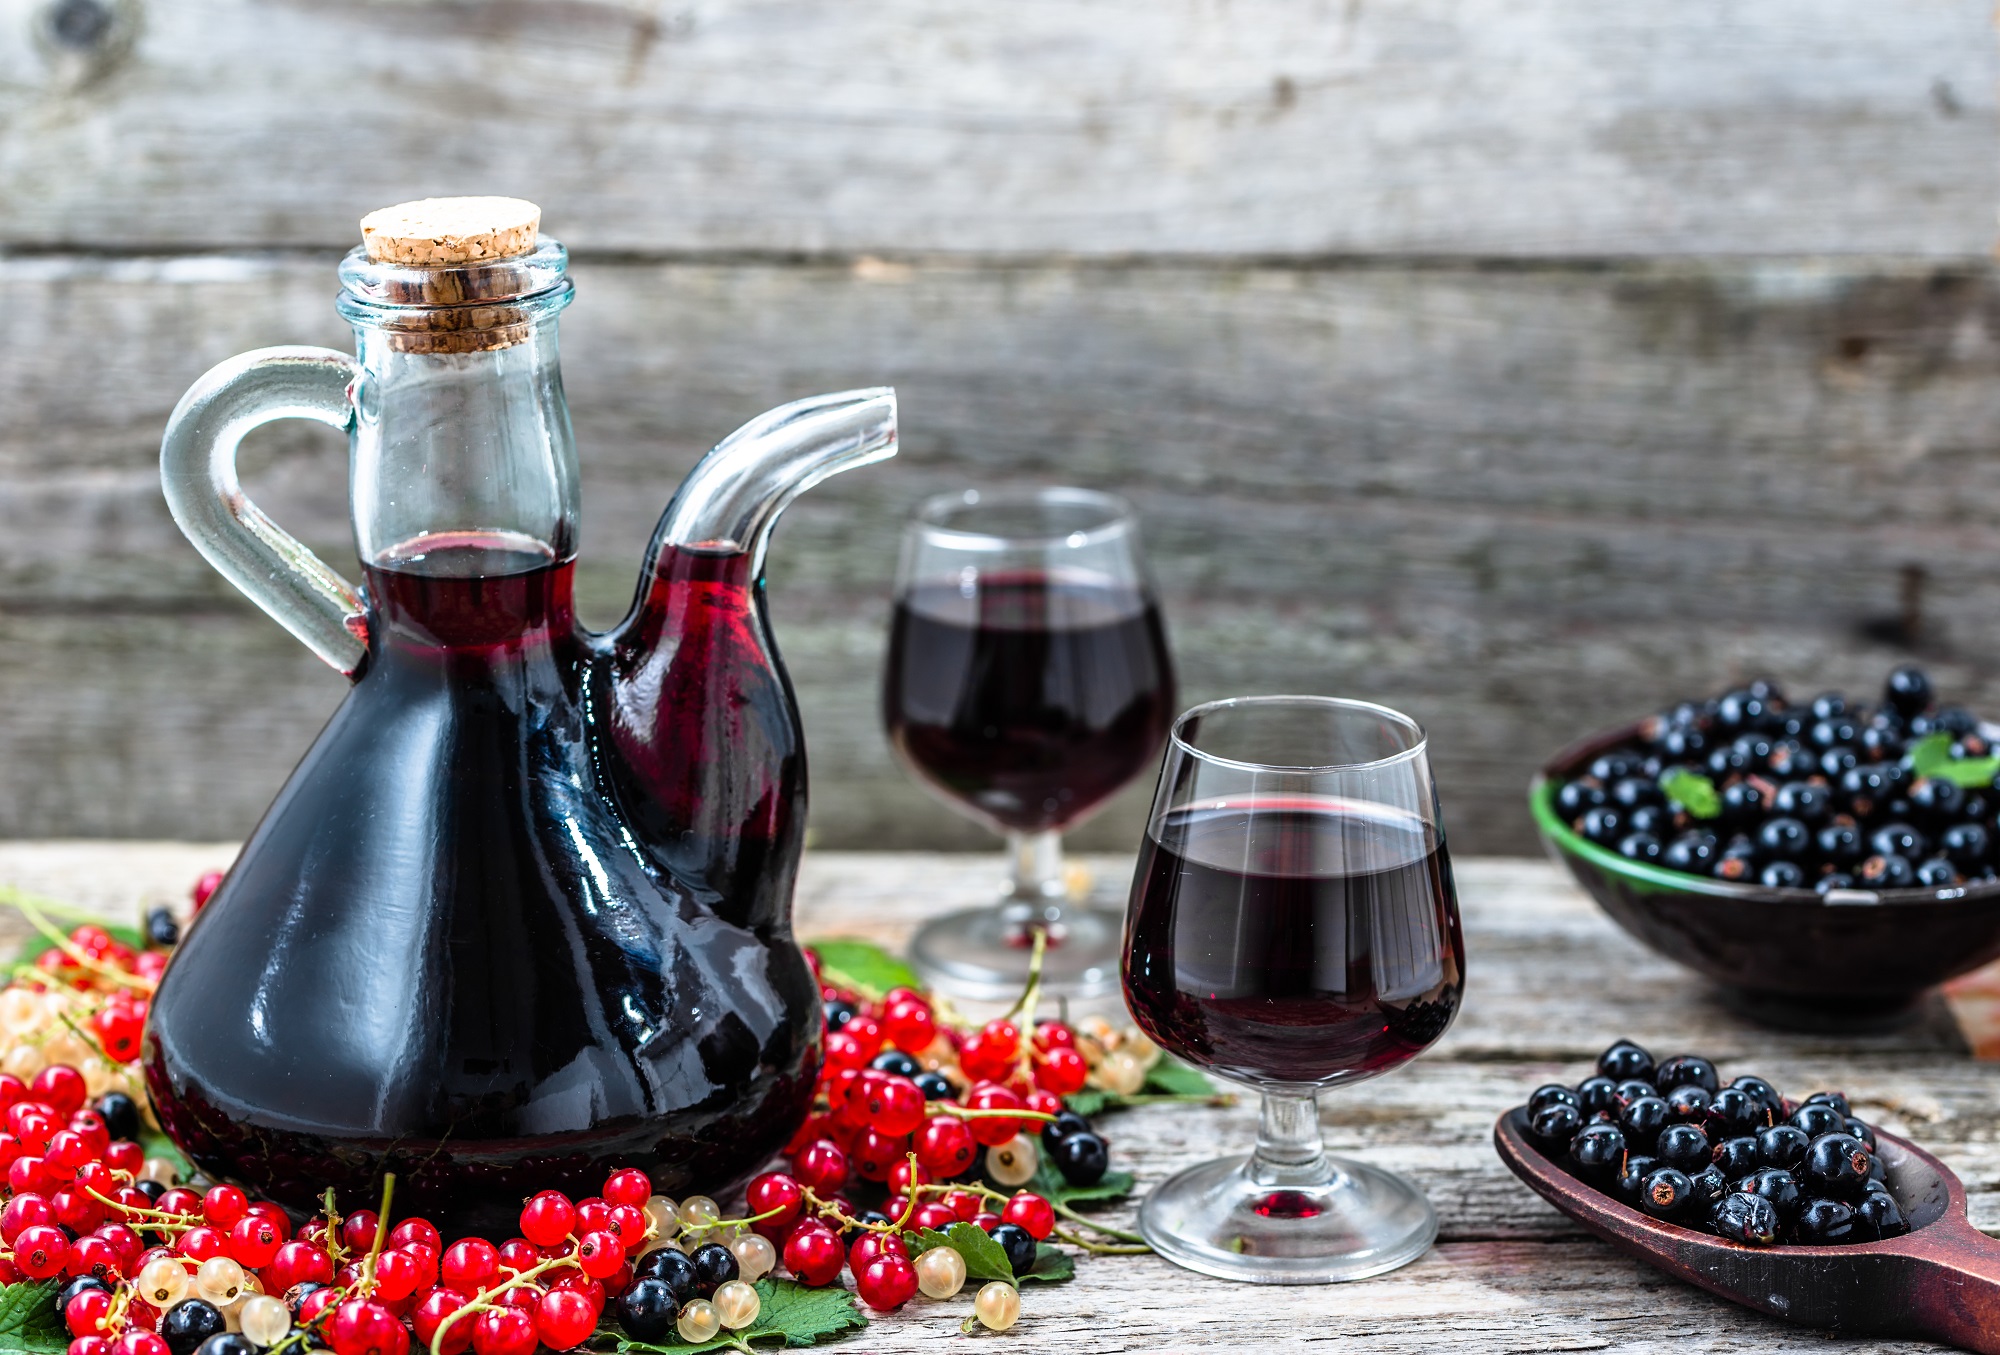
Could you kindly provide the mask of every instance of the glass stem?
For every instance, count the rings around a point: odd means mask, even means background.
[[[1017,914],[1023,923],[1035,921],[1051,924],[1060,921],[1067,888],[1060,833],[1052,830],[1035,833],[1013,832],[1007,833],[1007,846],[1011,868],[1011,877],[1004,902],[1009,912]]]
[[[1333,1172],[1324,1152],[1317,1114],[1317,1098],[1311,1090],[1267,1089],[1262,1094],[1258,1142],[1250,1164],[1250,1177],[1262,1186],[1297,1187],[1326,1184]]]

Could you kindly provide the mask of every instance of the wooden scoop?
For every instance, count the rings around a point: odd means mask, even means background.
[[[1963,1183],[1937,1159],[1905,1140],[1875,1130],[1888,1186],[1913,1230],[1905,1236],[1876,1242],[1821,1247],[1744,1245],[1654,1219],[1572,1176],[1528,1141],[1526,1111],[1518,1108],[1502,1116],[1495,1127],[1495,1148],[1508,1167],[1546,1200],[1597,1237],[1665,1272],[1735,1302],[1784,1320],[1850,1334],[1925,1338],[1989,1355],[2000,1355],[2000,1244],[1969,1225]]]

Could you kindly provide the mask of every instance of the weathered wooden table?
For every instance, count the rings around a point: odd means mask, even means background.
[[[1321,1116],[1330,1149],[1408,1173],[1427,1189],[1442,1216],[1439,1245],[1419,1262],[1386,1277],[1333,1287],[1238,1287],[1184,1272],[1153,1258],[1082,1259],[1074,1283],[1028,1290],[1011,1349],[1062,1352],[1280,1348],[1335,1342],[1370,1351],[1762,1351],[1928,1349],[1916,1343],[1854,1342],[1776,1323],[1661,1276],[1587,1237],[1512,1179],[1488,1144],[1494,1118],[1540,1081],[1578,1079],[1599,1047],[1626,1034],[1665,1054],[1685,1047],[1774,1078],[1783,1088],[1845,1087],[1862,1115],[1931,1148],[1966,1180],[1974,1225],[2000,1232],[2000,1143],[1992,1108],[1996,1069],[1970,1061],[1942,1008],[1899,1033],[1865,1037],[1775,1033],[1746,1026],[1723,1009],[1695,978],[1628,940],[1553,868],[1540,862],[1476,859],[1459,862],[1469,960],[1469,1000],[1456,1026],[1435,1050],[1398,1074],[1323,1099]],[[853,935],[896,944],[929,912],[978,899],[993,882],[997,863],[984,857],[821,853],[808,859],[797,900],[800,935]],[[127,916],[141,899],[178,897],[200,870],[227,862],[227,847],[94,843],[0,845],[0,880]],[[1116,1160],[1147,1186],[1180,1167],[1221,1152],[1246,1151],[1254,1136],[1254,1103],[1227,1109],[1151,1107],[1105,1117]],[[918,1302],[835,1348],[865,1351],[921,1351],[953,1338],[970,1300]],[[1127,864],[1115,858],[1091,858],[1104,890],[1116,892]]]

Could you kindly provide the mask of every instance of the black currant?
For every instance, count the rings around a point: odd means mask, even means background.
[[[1694,1192],[1693,1184],[1685,1172],[1669,1167],[1657,1168],[1645,1178],[1641,1185],[1638,1196],[1638,1204],[1643,1211],[1656,1217],[1669,1217],[1678,1213],[1687,1206]]]
[[[1695,873],[1708,873],[1719,859],[1721,847],[1714,835],[1697,830],[1692,830],[1676,838],[1665,846],[1661,861],[1670,868]]]
[[[1829,1105],[1844,1119],[1852,1115],[1851,1103],[1842,1091],[1822,1091],[1810,1094],[1803,1101],[1803,1105]]]
[[[176,945],[180,937],[180,927],[171,911],[164,906],[154,908],[148,912],[145,919],[147,940],[151,945],[162,948],[169,948]]]
[[[1823,821],[1831,811],[1831,793],[1824,784],[1814,781],[1792,781],[1781,786],[1773,802],[1774,811],[1809,826]]]
[[[1608,797],[1602,786],[1593,782],[1579,780],[1567,782],[1557,791],[1555,799],[1556,807],[1563,820],[1572,824],[1589,810],[1606,804]]]
[[[1893,1197],[1886,1191],[1869,1191],[1854,1209],[1856,1230],[1866,1240],[1876,1240],[1904,1235],[1910,1231],[1910,1227]]]
[[[1637,771],[1640,759],[1628,753],[1615,751],[1603,754],[1594,759],[1587,770],[1590,777],[1606,785],[1631,776]]]
[[[1058,1170],[1069,1184],[1080,1187],[1094,1185],[1105,1175],[1109,1165],[1108,1147],[1103,1139],[1093,1132],[1078,1132],[1062,1140],[1050,1154]]]
[[[1804,1133],[1810,1141],[1824,1135],[1844,1131],[1846,1118],[1843,1108],[1826,1103],[1809,1100],[1796,1110],[1787,1122]]]
[[[907,1078],[914,1078],[922,1071],[922,1067],[915,1058],[903,1051],[892,1049],[883,1051],[872,1060],[869,1067]]]
[[[1624,1134],[1617,1126],[1607,1123],[1595,1123],[1584,1126],[1572,1139],[1569,1146],[1569,1156],[1574,1172],[1585,1179],[1597,1183],[1607,1183],[1625,1157],[1627,1144]]]
[[[954,1095],[955,1090],[949,1080],[940,1073],[932,1071],[918,1073],[913,1080],[927,1101],[934,1101],[948,1099]]]
[[[1908,859],[1898,855],[1868,857],[1861,863],[1858,873],[1859,879],[1865,887],[1874,889],[1907,888],[1915,883],[1915,869]]]
[[[1617,1084],[1615,1091],[1620,1108],[1640,1098],[1659,1096],[1658,1092],[1651,1082],[1639,1079],[1631,1079]]]
[[[1730,823],[1747,824],[1761,817],[1768,807],[1772,791],[1769,783],[1757,778],[1748,778],[1730,783],[1721,793],[1722,817]]]
[[[1850,890],[1856,888],[1856,882],[1853,877],[1842,872],[1833,872],[1819,878],[1813,885],[1816,894],[1825,895],[1836,890]]]
[[[1678,1122],[1691,1123],[1698,1126],[1706,1123],[1711,1098],[1709,1094],[1697,1085],[1689,1084],[1676,1087],[1664,1094],[1670,1113],[1670,1118]]]
[[[1852,1207],[1841,1201],[1821,1198],[1810,1200],[1802,1209],[1795,1228],[1797,1241],[1803,1245],[1834,1245],[1863,1240],[1857,1234],[1856,1221]]]
[[[1810,1145],[1802,1171],[1802,1178],[1807,1188],[1818,1195],[1844,1199],[1857,1199],[1867,1185],[1874,1157],[1861,1140],[1850,1134],[1839,1132],[1816,1137]]]
[[[1715,1144],[1712,1150],[1712,1161],[1729,1181],[1734,1182],[1760,1169],[1762,1158],[1756,1138],[1746,1135],[1727,1139]]]
[[[1637,1206],[1639,1192],[1646,1178],[1660,1168],[1657,1159],[1629,1152],[1619,1169],[1613,1184],[1614,1193],[1626,1202]]]
[[[1765,760],[1766,766],[1773,776],[1787,778],[1802,776],[1808,773],[1814,765],[1814,759],[1796,738],[1786,737],[1774,741]]]
[[[1860,761],[1859,756],[1853,748],[1844,746],[1829,749],[1824,752],[1819,761],[1819,766],[1822,773],[1837,783],[1844,774],[1858,765]]]
[[[1954,884],[1959,878],[1957,868],[1945,857],[1935,857],[1919,863],[1915,868],[1916,883],[1926,887],[1941,888]]]
[[[658,1344],[673,1338],[681,1301],[667,1284],[656,1278],[639,1278],[617,1301],[618,1321],[629,1338],[651,1344]]]
[[[1696,727],[1678,726],[1664,732],[1657,743],[1663,757],[1675,763],[1699,757],[1708,750],[1708,741],[1704,732]]]
[[[827,1029],[832,1032],[843,1029],[858,1013],[855,1005],[840,999],[829,999],[824,1002],[823,1007]]]
[[[159,1319],[157,1331],[173,1355],[192,1355],[208,1338],[226,1331],[226,1320],[217,1308],[200,1298],[184,1298]]]
[[[1890,823],[1877,828],[1869,835],[1868,844],[1874,854],[1883,856],[1898,855],[1914,860],[1925,855],[1928,850],[1928,842],[1925,836],[1913,826],[1906,823]]]
[[[113,1293],[112,1286],[93,1276],[83,1276],[71,1280],[62,1286],[53,1299],[56,1319],[62,1320],[70,1301],[79,1294],[91,1289],[99,1289],[109,1294]]]
[[[1913,810],[1920,816],[1934,823],[1949,822],[1961,817],[1966,795],[1964,789],[1952,781],[1940,778],[1919,778],[1910,785],[1907,794]]]
[[[1770,712],[1770,707],[1763,698],[1748,689],[1727,692],[1717,700],[1714,714],[1717,726],[1727,730],[1753,729],[1759,727]]]
[[[1658,1097],[1641,1097],[1625,1106],[1618,1122],[1634,1142],[1642,1143],[1652,1141],[1671,1120],[1671,1113],[1667,1101]]]
[[[691,1259],[683,1252],[667,1247],[647,1253],[636,1268],[635,1274],[641,1278],[656,1280],[665,1286],[676,1304],[684,1304],[698,1297],[699,1276]]]
[[[1050,1148],[1058,1141],[1077,1133],[1090,1132],[1091,1127],[1089,1121],[1075,1112],[1066,1109],[1056,1113],[1056,1118],[1043,1126],[1040,1134],[1044,1148]]]
[[[1794,1125],[1786,1123],[1761,1131],[1757,1136],[1763,1164],[1766,1168],[1793,1169],[1803,1163],[1810,1143],[1810,1136]]]
[[[1655,1155],[1664,1164],[1689,1173],[1700,1171],[1709,1164],[1711,1148],[1709,1139],[1701,1129],[1691,1124],[1674,1124],[1661,1131],[1655,1146]]]
[[[1616,807],[1605,805],[1588,810],[1582,817],[1577,826],[1579,831],[1590,840],[1606,846],[1614,845],[1625,832],[1624,812]]]
[[[260,1355],[262,1348],[244,1334],[225,1332],[208,1337],[197,1349],[197,1355]]]
[[[1629,859],[1651,863],[1660,861],[1664,849],[1658,838],[1651,833],[1635,831],[1627,834],[1618,841],[1616,849],[1620,855]]]
[[[1763,1246],[1776,1244],[1782,1227],[1778,1213],[1769,1201],[1757,1195],[1731,1191],[1713,1206],[1709,1218],[1710,1227],[1725,1239],[1749,1245]]]
[[[113,1140],[138,1140],[141,1130],[139,1110],[133,1098],[122,1092],[107,1092],[95,1103],[95,1109],[104,1122],[105,1128]]]
[[[1719,1168],[1712,1163],[1690,1177],[1694,1190],[1694,1208],[1704,1211],[1729,1191],[1729,1184]]]
[[[1526,1103],[1531,1116],[1552,1104],[1567,1104],[1582,1109],[1582,1102],[1576,1092],[1562,1084],[1547,1084],[1534,1091]]]
[[[1736,1183],[1736,1190],[1762,1197],[1771,1203],[1783,1224],[1789,1225],[1796,1219],[1805,1201],[1795,1177],[1788,1171],[1777,1168],[1763,1168],[1749,1174]]]
[[[1645,834],[1661,840],[1672,830],[1674,822],[1672,813],[1664,805],[1643,805],[1628,811],[1627,824],[1633,834]]]
[[[1985,863],[1991,840],[1986,830],[1981,824],[1968,822],[1950,825],[1941,835],[1939,845],[1947,857],[1956,865],[1968,871]]]
[[[1768,819],[1759,827],[1755,839],[1760,850],[1768,855],[1788,860],[1797,860],[1805,853],[1811,841],[1809,832],[1805,824],[1796,818],[1781,816]]]
[[[1781,1105],[1781,1099],[1775,1087],[1763,1078],[1752,1075],[1744,1075],[1736,1078],[1729,1084],[1728,1089],[1743,1092],[1775,1113]]]
[[[1629,811],[1644,806],[1665,804],[1665,796],[1654,780],[1638,776],[1628,776],[1612,783],[1609,790],[1610,801]]]
[[[1620,1105],[1616,1085],[1609,1077],[1595,1076],[1586,1079],[1577,1086],[1576,1091],[1581,1107],[1588,1116],[1603,1113],[1616,1113]]]
[[[1807,739],[1821,750],[1852,745],[1859,737],[1859,728],[1854,721],[1844,716],[1819,719],[1810,726]]]
[[[1564,1151],[1583,1126],[1585,1120],[1577,1107],[1558,1102],[1530,1115],[1528,1135],[1538,1144],[1552,1153]]]
[[[1829,690],[1819,694],[1813,698],[1810,707],[1812,715],[1818,719],[1836,718],[1848,714],[1850,710],[1849,702],[1842,691]]]
[[[1632,1041],[1621,1039],[1610,1046],[1599,1055],[1597,1062],[1598,1074],[1617,1083],[1631,1081],[1650,1081],[1655,1067],[1655,1061],[1646,1050]]]
[[[1010,1267],[1016,1276],[1024,1275],[1034,1267],[1037,1250],[1036,1241],[1026,1229],[1012,1223],[1001,1223],[992,1229],[990,1236],[1001,1245],[1006,1254]]]
[[[141,1179],[134,1186],[139,1192],[146,1195],[151,1202],[155,1203],[166,1193],[166,1187],[160,1182]]]
[[[695,1249],[689,1256],[697,1277],[697,1293],[704,1298],[712,1296],[716,1288],[738,1278],[740,1271],[737,1259],[729,1247],[723,1244],[711,1242]],[[887,1218],[878,1215],[877,1222],[888,1223]]]
[[[1798,889],[1806,887],[1807,878],[1804,868],[1792,860],[1777,860],[1766,864],[1758,874],[1758,883],[1767,888],[1786,889]]]
[[[1845,1123],[1845,1131],[1861,1140],[1872,1153],[1877,1150],[1877,1142],[1873,1131],[1866,1123],[1857,1118],[1850,1116]]]
[[[1936,697],[1929,676],[1921,669],[1912,665],[1906,665],[1893,670],[1886,681],[1883,700],[1888,707],[1906,718],[1916,715],[1928,709]]]

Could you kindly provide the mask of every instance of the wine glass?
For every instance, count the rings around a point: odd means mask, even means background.
[[[1224,1278],[1267,1283],[1315,1283],[1377,1275],[1421,1256],[1437,1234],[1436,1214],[1420,1190],[1390,1172],[1323,1153],[1315,1093],[1397,1068],[1442,1036],[1461,1002],[1465,961],[1457,903],[1422,729],[1405,715],[1370,703],[1319,697],[1276,696],[1219,701],[1192,708],[1175,721],[1133,886],[1124,938],[1123,989],[1137,1024],[1164,1050],[1262,1093],[1261,1123],[1255,1152],[1189,1167],[1158,1186],[1141,1206],[1140,1230],[1157,1252],[1185,1267]]]
[[[1137,518],[1129,504],[1114,495],[1072,487],[954,493],[927,500],[906,528],[901,556],[883,697],[885,725],[896,754],[925,784],[962,811],[1004,834],[1013,870],[999,905],[952,912],[927,923],[912,940],[911,961],[930,985],[966,999],[1005,1000],[1018,994],[1027,974],[1035,931],[1046,933],[1043,989],[1077,999],[1116,991],[1121,918],[1113,909],[1068,906],[1060,837],[1153,763],[1176,705],[1173,675],[1161,618],[1137,548]]]

